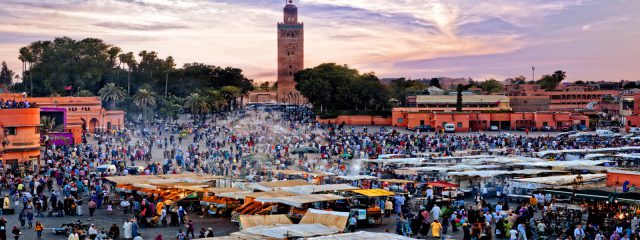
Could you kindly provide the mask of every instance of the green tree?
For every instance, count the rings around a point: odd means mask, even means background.
[[[178,119],[180,113],[183,108],[183,99],[179,98],[175,96],[170,96],[168,97],[159,99],[158,104],[158,112],[161,117],[167,120],[172,120],[174,121]]]
[[[137,61],[136,60],[133,52],[127,52],[129,53],[124,53],[119,55],[119,60],[121,64],[123,64],[127,65],[127,95],[130,95],[131,75],[133,67],[134,69],[137,65]]]
[[[77,94],[78,97],[87,97],[94,96],[93,92],[92,92],[88,90],[80,90]]]
[[[136,106],[140,109],[142,110],[143,118],[144,119],[148,118],[148,114],[149,108],[154,107],[156,104],[156,97],[154,92],[150,90],[143,88],[142,88],[138,90],[138,91],[133,97],[133,101]]]
[[[561,70],[556,70],[553,74],[549,75],[543,75],[541,79],[536,82],[542,87],[540,88],[542,88],[548,91],[552,91],[553,90],[566,78],[566,74],[565,72]]]
[[[13,71],[9,70],[5,61],[2,61],[1,65],[0,76],[0,86],[10,86],[12,83],[12,79],[14,75]]]
[[[344,110],[380,110],[386,108],[388,104],[389,93],[373,73],[359,74],[357,70],[351,69],[344,65],[338,65],[334,63],[325,63],[312,68],[305,69],[299,72],[295,75],[296,89],[311,102],[318,112],[334,112]]]
[[[463,100],[462,93],[464,91],[464,87],[460,84],[458,84],[457,87],[457,92],[456,107],[456,111],[460,112],[461,111],[462,111],[463,104]]]
[[[235,106],[234,102],[235,104],[236,99],[242,95],[241,89],[235,86],[225,86],[220,89],[220,92],[225,99],[227,100],[229,108],[231,109]]]
[[[115,102],[122,100],[125,98],[126,94],[125,90],[121,87],[116,85],[113,83],[107,83],[104,87],[99,90],[98,93],[99,94],[102,101],[104,101],[109,102],[110,106],[110,109],[115,109]]]
[[[206,98],[207,97],[202,96],[198,93],[193,93],[185,99],[185,107],[190,110],[191,113],[194,120],[196,117],[196,115],[200,115],[203,117],[208,113],[210,112],[210,106]]]
[[[435,87],[441,88],[441,86],[438,78],[433,78],[430,80],[430,84],[428,85]]]
[[[489,94],[501,92],[503,89],[503,88],[502,84],[498,81],[494,79],[489,79],[485,81],[481,83],[480,82],[480,87],[483,91],[488,93]]]

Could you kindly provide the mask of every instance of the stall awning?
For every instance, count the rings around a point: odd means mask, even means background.
[[[396,193],[387,190],[381,189],[359,189],[355,190],[351,190],[351,191],[359,194],[364,195],[368,197],[375,197],[394,196],[395,194]]]
[[[271,226],[279,224],[292,224],[291,220],[284,214],[279,214],[275,215],[239,215],[240,229],[246,229],[261,226]]]
[[[454,187],[458,187],[458,185],[457,184],[441,181],[436,181],[432,182],[428,182],[427,185],[429,185],[433,187],[439,187],[443,188]]]
[[[262,197],[256,198],[256,201],[267,203],[280,203],[296,207],[302,207],[302,205],[308,203],[321,202],[342,200],[346,198],[338,195],[330,194],[313,194],[311,195],[290,196],[276,197]]]
[[[414,183],[416,182],[411,180],[397,179],[379,179],[378,181],[383,182],[390,183],[405,184],[410,183]]]
[[[310,194],[324,192],[337,191],[341,191],[359,189],[359,188],[346,184],[326,184],[324,185],[313,185],[297,186],[291,187],[281,188],[281,190],[295,193],[300,194]]]

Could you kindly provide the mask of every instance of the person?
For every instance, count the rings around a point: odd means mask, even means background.
[[[95,239],[98,233],[98,232],[94,224],[91,224],[89,229],[88,230],[89,238],[91,239]]]
[[[132,233],[132,223],[128,220],[127,219],[123,226],[123,235],[125,240],[131,240],[133,238]]]
[[[179,230],[176,236],[176,240],[186,240],[186,234],[182,231],[184,230],[180,229]]]
[[[208,230],[206,236],[208,238],[214,237],[214,232],[212,228],[208,228]]]
[[[391,198],[387,198],[387,200],[385,202],[385,215],[386,217],[390,217],[390,215],[393,210],[393,204],[390,199]]]
[[[7,240],[6,229],[6,221],[3,216],[1,219],[0,217],[0,240]]]
[[[36,231],[37,239],[41,239],[43,230],[44,230],[44,226],[43,225],[40,221],[36,221],[34,230]]]
[[[187,237],[188,237],[190,233],[191,235],[192,236],[190,237],[195,238],[194,231],[194,225],[192,220],[189,220],[187,226],[187,234],[186,232]]]
[[[441,210],[439,206],[438,205],[434,205],[431,211],[431,215],[434,220],[434,221],[439,219],[440,213],[441,215]]]
[[[154,240],[163,240],[163,238],[162,234],[158,234]]]
[[[12,232],[13,235],[15,240],[19,240],[20,234],[21,236],[21,231],[18,227],[14,225]]]
[[[21,210],[18,217],[19,219],[21,228],[24,229],[24,228],[26,221],[25,210],[23,210],[25,209]]]
[[[106,231],[101,231],[101,232],[97,234],[95,239],[98,240],[104,240],[108,239],[108,235],[104,232]]]
[[[32,211],[28,209],[26,212],[26,216],[28,225],[28,228],[31,229],[33,225],[33,223],[34,215]]]
[[[132,240],[145,240],[140,236],[142,235],[139,235],[137,236]]]
[[[526,228],[525,224],[521,223],[522,224],[519,224],[517,228],[518,230],[518,240],[527,240],[526,232]]]
[[[574,236],[575,240],[583,240],[584,236],[585,238],[585,233],[583,229],[582,229],[580,224],[579,224],[575,227],[574,232]]]
[[[442,229],[442,225],[439,222],[439,220],[435,219],[431,225],[431,229],[432,237],[435,239],[440,239]]]
[[[509,230],[510,240],[517,240],[518,238],[518,231],[515,229],[511,229]]]
[[[186,213],[186,212],[181,205],[180,207],[179,205],[178,214],[178,219],[180,224],[184,224],[184,217]]]
[[[469,225],[467,223],[463,223],[463,240],[471,240],[471,235]]]
[[[91,199],[88,204],[89,209],[90,217],[93,217],[95,211],[97,207],[97,203],[92,199]]]
[[[109,233],[110,237],[114,240],[118,240],[119,239],[119,235],[120,231],[119,232],[119,227],[114,223],[111,227],[109,231]]]
[[[356,220],[355,214],[353,215],[349,218],[349,229],[351,232],[355,232],[357,223],[357,218]]]

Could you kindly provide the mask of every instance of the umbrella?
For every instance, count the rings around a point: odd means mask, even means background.
[[[270,159],[268,155],[259,153],[255,154],[251,154],[243,157],[242,156],[243,160],[250,161],[256,161],[265,162],[269,160]]]
[[[321,151],[317,148],[311,147],[302,147],[294,149],[290,152],[293,154],[299,154],[314,153],[318,153]]]
[[[342,153],[344,154],[340,154],[339,157],[344,158],[350,158],[353,156],[351,154],[347,153]]]

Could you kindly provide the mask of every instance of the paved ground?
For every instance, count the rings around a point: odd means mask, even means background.
[[[83,223],[90,224],[94,224],[107,232],[111,225],[115,223],[121,228],[126,219],[133,218],[133,215],[124,215],[120,209],[114,209],[113,215],[107,215],[106,210],[102,209],[97,209],[93,217],[89,217],[87,205],[84,204],[85,216],[53,217],[39,217],[34,219],[34,221],[41,221],[47,229],[43,232],[43,239],[67,239],[67,236],[61,235],[57,235],[49,228],[58,227],[65,223],[74,222],[80,219]],[[194,221],[197,237],[200,228],[211,228],[215,231],[215,236],[222,236],[227,235],[238,230],[238,225],[225,218],[201,217],[191,213],[188,217]],[[162,234],[165,239],[172,239],[178,231],[178,227],[160,227],[156,228],[149,228],[141,229],[140,232],[144,239],[154,239],[158,234]],[[2,215],[7,221],[8,236],[13,226],[20,226],[17,213],[13,215]],[[27,229],[27,225],[22,231],[23,235],[20,239],[36,239],[36,235],[34,229]],[[184,230],[187,228],[180,227]]]

